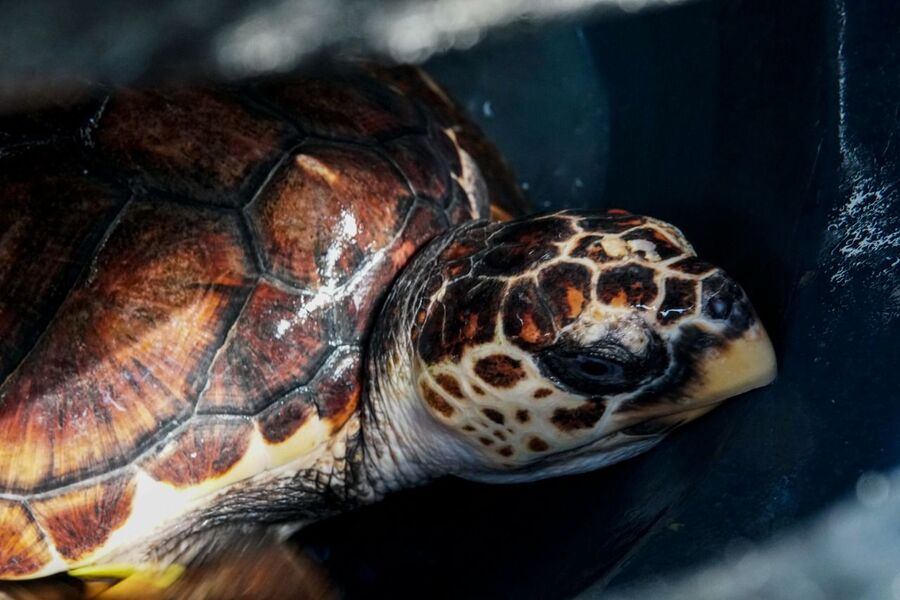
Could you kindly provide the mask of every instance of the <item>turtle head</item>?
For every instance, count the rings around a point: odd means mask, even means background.
[[[770,383],[777,372],[772,346],[742,289],[721,270],[697,257],[680,232],[668,223],[619,211],[606,213],[564,212],[504,223],[475,223],[462,227],[446,239],[419,302],[412,331],[415,354],[413,373],[418,398],[431,416],[454,436],[472,459],[457,474],[469,478],[494,481],[522,481],[593,469],[628,457],[650,447],[668,431],[699,416],[730,397]]]

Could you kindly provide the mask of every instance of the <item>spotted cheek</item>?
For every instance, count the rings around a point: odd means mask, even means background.
[[[463,436],[496,468],[516,468],[586,443],[597,437],[601,420],[605,412],[605,404],[597,399],[590,399],[558,389],[542,375],[528,354],[503,344],[486,344],[462,356],[459,362],[443,362],[437,365],[421,365],[418,387],[423,403],[434,418]]]
[[[417,380],[418,392],[425,407],[434,418],[468,439],[474,446],[487,455],[501,461],[514,460],[521,451],[522,443],[521,436],[528,432],[527,424],[532,419],[527,402],[532,399],[536,369],[526,355],[505,351],[500,344],[486,344],[465,353],[459,361],[445,361],[431,365],[421,363]],[[528,400],[523,405],[521,398]]]

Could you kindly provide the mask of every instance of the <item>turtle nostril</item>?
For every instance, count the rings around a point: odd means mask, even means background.
[[[710,299],[707,304],[707,313],[714,319],[721,320],[725,320],[731,315],[733,307],[733,301],[729,298],[724,298],[720,296],[717,296]]]

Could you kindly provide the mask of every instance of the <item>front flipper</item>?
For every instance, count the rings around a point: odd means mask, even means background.
[[[201,563],[185,567],[178,565],[160,568],[149,565],[109,564],[77,569],[69,574],[85,581],[85,597],[94,600],[278,600],[285,598],[304,600],[329,600],[339,595],[323,569],[287,543],[249,543],[245,542],[212,558],[207,556]]]
[[[137,599],[155,600],[171,597],[167,592],[185,572],[185,567],[175,564],[166,566],[123,564],[114,563],[88,566],[72,570],[68,574],[85,581],[85,598],[102,600]]]

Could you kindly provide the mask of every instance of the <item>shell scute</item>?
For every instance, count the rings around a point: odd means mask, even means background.
[[[400,176],[384,158],[363,148],[325,144],[312,144],[304,146],[278,169],[273,178],[250,208],[250,219],[262,247],[266,265],[275,276],[314,291],[324,288],[334,288],[345,283],[374,252],[388,245],[401,227],[410,203],[410,192]]]
[[[0,578],[15,577],[23,576],[39,570],[51,560],[44,536],[23,504],[5,500],[0,500]]]
[[[295,137],[294,129],[285,123],[252,111],[227,94],[206,90],[173,89],[165,91],[123,91],[113,97],[103,112],[92,138],[104,164],[117,167],[139,184],[209,203],[238,205],[260,181],[282,155],[289,140]]]
[[[446,159],[431,139],[425,136],[417,135],[404,137],[385,143],[385,151],[406,176],[415,195],[429,198],[439,202],[443,205],[448,205],[451,199],[451,183],[450,172]]]
[[[316,76],[285,83],[270,83],[260,86],[257,91],[264,101],[277,107],[295,121],[304,133],[325,138],[371,142],[409,132],[424,132],[424,119],[415,106],[404,96],[385,86],[375,85],[371,79],[349,74],[333,76]]]
[[[336,314],[341,315],[336,324],[338,338],[345,342],[352,343],[359,342],[371,326],[377,316],[377,309],[395,276],[418,249],[434,237],[447,229],[448,223],[446,216],[433,203],[420,201],[414,204],[404,219],[405,225],[384,250],[382,257],[371,264],[371,268],[352,282],[336,301]]]
[[[248,420],[235,420],[221,421],[208,420],[192,422],[157,454],[151,455],[141,466],[157,480],[179,487],[188,487],[223,476],[243,457],[248,448],[253,427]]]
[[[292,388],[305,384],[314,376],[331,350],[328,340],[328,320],[332,307],[320,297],[290,291],[264,279],[255,288],[234,327],[231,335],[212,366],[207,387],[202,394],[198,406],[200,413],[221,412],[255,414],[279,396]]]
[[[88,276],[72,289],[49,328],[16,372],[3,384],[0,416],[0,486],[8,490],[30,491],[122,465],[132,459],[136,451],[174,422],[189,415],[213,357],[250,288],[252,268],[230,215],[173,205],[141,202],[129,206],[92,264]],[[19,459],[22,455],[33,457],[26,465]]]
[[[349,416],[356,408],[360,399],[362,383],[362,362],[359,352],[349,349],[338,353],[314,388],[314,397],[320,418],[330,420],[335,425],[335,429],[346,421]]]
[[[124,201],[120,192],[104,184],[82,178],[83,167],[67,153],[39,148],[0,157],[0,301],[0,384],[29,351],[64,299],[69,287],[90,259],[90,249],[95,246]],[[51,160],[56,167],[49,173],[45,166]]]
[[[286,441],[292,436],[305,424],[316,416],[316,406],[308,390],[299,390],[289,394],[283,399],[259,415],[258,420],[259,429],[265,441],[271,444],[278,444]]]
[[[135,483],[130,474],[123,474],[94,483],[69,489],[65,492],[32,501],[31,505],[37,519],[53,541],[56,549],[63,558],[72,561],[81,560],[104,545],[112,533],[124,524],[130,516],[134,499]]]

